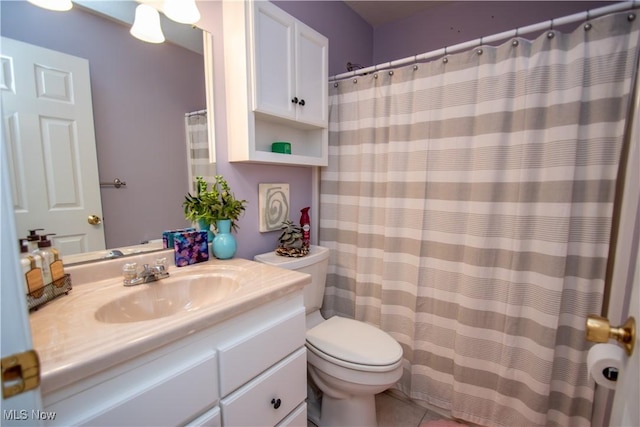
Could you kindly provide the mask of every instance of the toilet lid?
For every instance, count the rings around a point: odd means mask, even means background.
[[[391,365],[398,362],[402,357],[402,348],[397,341],[385,332],[371,325],[352,319],[334,316],[307,331],[306,336],[307,342],[322,352],[337,359],[361,365],[378,366]]]

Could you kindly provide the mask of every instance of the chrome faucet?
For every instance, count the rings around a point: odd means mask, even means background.
[[[117,249],[113,249],[104,257],[107,258],[115,258],[119,257],[124,256],[124,253],[121,251]]]
[[[165,258],[156,259],[155,265],[151,266],[148,264],[144,264],[142,271],[138,272],[137,263],[128,263],[123,266],[123,282],[124,286],[135,286],[141,284],[154,282],[169,277],[169,272],[167,271]]]

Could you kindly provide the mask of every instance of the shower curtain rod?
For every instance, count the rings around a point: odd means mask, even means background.
[[[640,0],[634,0],[630,1],[622,2],[586,11],[577,13],[563,17],[515,29],[476,39],[451,46],[412,56],[364,68],[335,75],[330,77],[328,81],[335,81],[341,79],[418,62],[460,51],[509,38],[544,30],[552,29],[556,26],[564,25],[591,19],[611,13],[640,7]]]
[[[185,113],[185,117],[189,117],[199,115],[205,115],[207,112],[206,108],[201,110]]]

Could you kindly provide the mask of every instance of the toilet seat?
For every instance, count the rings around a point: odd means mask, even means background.
[[[362,371],[375,372],[381,372],[396,369],[402,362],[402,348],[397,341],[384,331],[363,322],[352,319],[335,316],[308,330],[306,336],[307,348],[318,356],[339,366]]]

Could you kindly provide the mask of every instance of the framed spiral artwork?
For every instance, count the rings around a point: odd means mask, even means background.
[[[259,183],[259,216],[260,218],[259,231],[264,232],[279,230],[285,220],[289,219],[289,184],[285,183],[278,184],[264,183]]]

